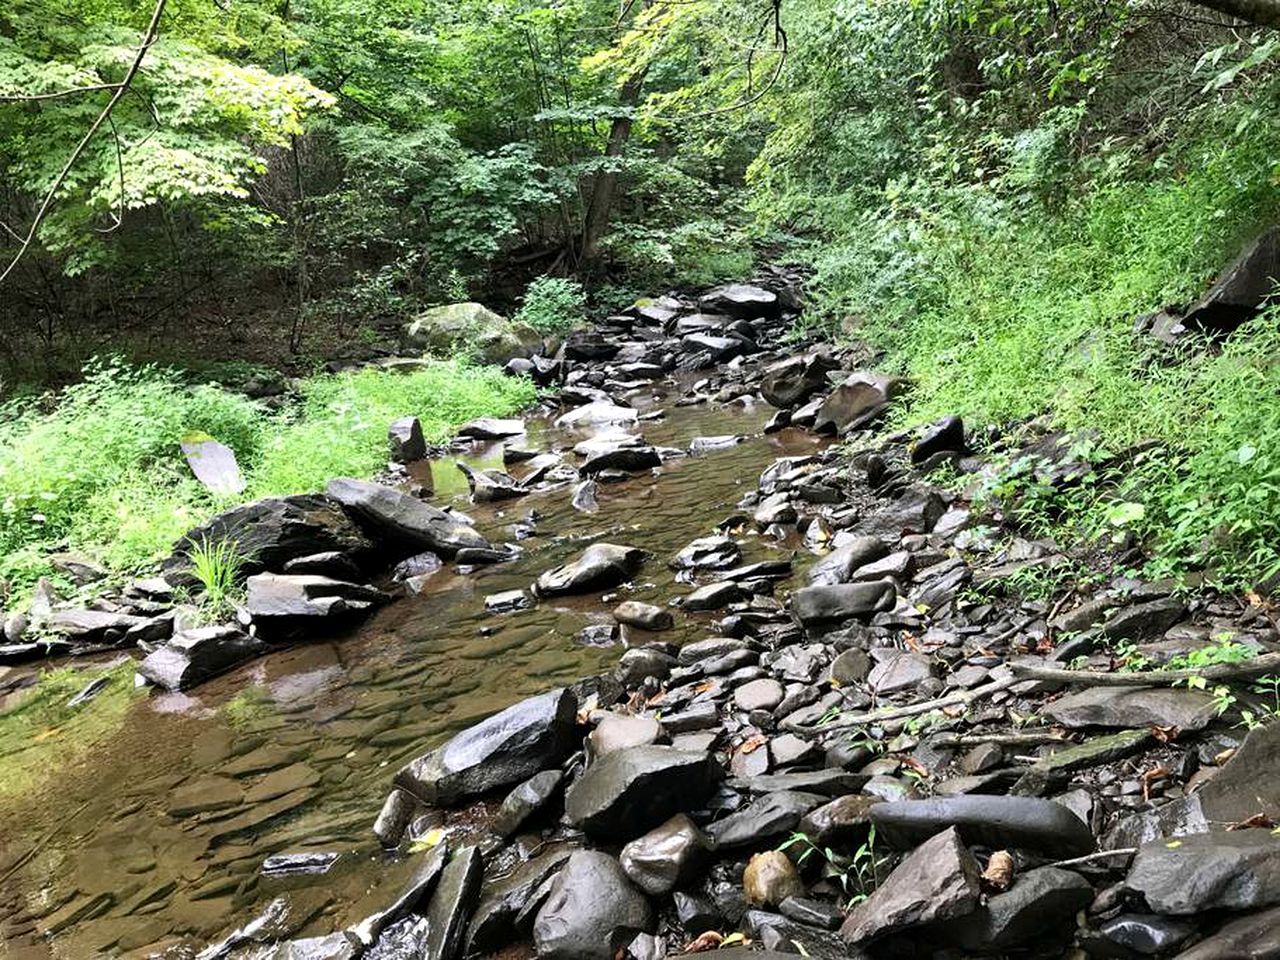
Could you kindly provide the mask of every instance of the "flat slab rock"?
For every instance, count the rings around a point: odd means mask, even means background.
[[[508,787],[524,781],[544,769],[558,765],[572,749],[577,705],[574,695],[566,689],[558,689],[522,701],[463,731],[442,746],[409,763],[396,774],[395,783],[427,804],[454,804],[501,787]]]
[[[1218,716],[1212,696],[1202,691],[1165,688],[1097,687],[1067,695],[1044,707],[1043,713],[1058,723],[1073,729],[1092,726],[1119,728],[1175,727],[1183,731],[1200,731]]]
[[[1143,897],[1151,908],[1161,914],[1192,915],[1211,910],[1248,911],[1280,903],[1280,838],[1270,830],[1256,828],[1230,832],[1219,832],[1155,841],[1139,848],[1125,881],[1128,888]]]
[[[588,592],[615,586],[626,581],[638,571],[646,556],[645,552],[636,548],[607,543],[596,543],[586,548],[578,559],[550,570],[540,576],[532,587],[536,596],[547,597]]]
[[[678,813],[693,809],[708,796],[720,771],[711,754],[662,746],[638,746],[614,751],[590,764],[566,794],[565,811],[567,820],[591,836],[615,842],[636,837]]]

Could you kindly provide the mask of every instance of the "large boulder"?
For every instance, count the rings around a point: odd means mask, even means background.
[[[1076,915],[1094,899],[1094,890],[1087,880],[1072,871],[1046,865],[1019,875],[1011,889],[993,896],[973,913],[943,925],[940,930],[944,938],[957,943],[967,950],[985,953],[1014,949],[1048,937],[1069,937],[1076,925]]]
[[[502,787],[509,787],[526,780],[543,769],[558,765],[573,748],[575,728],[576,700],[569,690],[558,689],[519,702],[456,735],[443,745],[411,762],[399,771],[395,783],[427,804],[454,804]]]
[[[669,820],[623,847],[620,858],[622,868],[633,882],[648,894],[656,896],[668,893],[677,887],[695,879],[710,857],[711,845],[707,837],[686,814],[677,814]]]
[[[1280,279],[1280,228],[1273,227],[1254,240],[1218,278],[1203,298],[1189,310],[1183,319],[1183,325],[1219,332],[1229,332],[1251,317],[1273,293],[1276,282]]]
[[[471,526],[443,511],[385,485],[348,478],[338,478],[330,481],[327,487],[328,496],[339,503],[374,536],[411,552],[427,550],[451,558],[460,550],[469,548],[490,549],[491,544]]]
[[[1221,832],[1154,841],[1139,848],[1126,879],[1126,887],[1143,896],[1149,906],[1158,913],[1170,915],[1196,915],[1215,910],[1248,911],[1280,903],[1280,837],[1268,829],[1247,829],[1234,832]]]
[[[567,860],[572,851],[563,847],[552,847],[508,873],[486,882],[482,890],[481,899],[473,915],[467,934],[467,953],[473,955],[494,953],[518,937],[517,918],[531,901],[536,893]]]
[[[853,618],[869,619],[875,613],[892,609],[896,598],[896,588],[890,580],[861,583],[809,586],[794,592],[791,599],[791,610],[805,627],[842,621]]]
[[[851,375],[831,392],[819,410],[813,427],[816,432],[843,435],[868,424],[882,414],[891,402],[901,391],[904,382],[900,378],[863,371]]]
[[[230,669],[237,664],[265,652],[268,645],[234,627],[222,625],[200,627],[175,634],[169,642],[155,650],[142,660],[136,671],[147,681],[170,691],[186,690]]]
[[[349,619],[366,614],[375,606],[390,598],[374,587],[337,580],[318,575],[300,574],[286,575],[263,573],[249,578],[243,611],[258,631],[265,635],[284,633],[328,619]]]
[[[577,560],[557,567],[541,575],[532,587],[536,595],[543,597],[583,593],[615,586],[631,578],[639,569],[645,557],[644,550],[607,543],[597,543],[588,547]]]
[[[536,917],[533,934],[537,955],[542,960],[613,960],[637,934],[652,930],[654,915],[646,897],[630,883],[617,860],[603,852],[582,850],[572,854],[552,883],[549,895]]]
[[[1092,852],[1095,840],[1088,826],[1066,807],[1051,800],[1024,797],[968,795],[881,803],[869,809],[869,818],[878,835],[890,848],[907,849],[954,826],[965,841],[996,849],[1012,848],[1029,850],[1049,857],[1068,858]]]
[[[879,537],[867,535],[853,537],[816,562],[809,570],[808,578],[810,586],[829,585],[849,582],[858,569],[886,557],[890,550]]]
[[[580,778],[567,792],[565,810],[568,821],[591,836],[617,841],[637,836],[676,814],[692,809],[705,800],[715,783],[720,769],[708,753],[661,746],[639,746],[611,752],[589,765]]]
[[[742,283],[732,283],[712,289],[699,297],[698,305],[701,310],[743,319],[774,318],[778,316],[780,308],[778,296],[773,292],[758,286]]]
[[[433,307],[419,314],[406,326],[405,339],[410,346],[442,355],[449,355],[464,351],[472,353],[480,361],[501,366],[518,357],[530,357],[542,350],[542,339],[536,331],[526,325],[513,322],[477,303],[469,302]]]
[[[788,357],[764,368],[761,386],[761,394],[766,401],[776,407],[788,409],[803,403],[829,385],[827,375],[838,368],[838,364],[826,351],[813,351],[804,355]]]
[[[335,500],[317,493],[261,500],[235,507],[219,514],[206,523],[191,530],[180,539],[163,568],[164,577],[172,582],[192,583],[190,554],[195,548],[232,543],[242,560],[241,573],[246,576],[263,571],[281,571],[288,561],[300,557],[333,552],[356,558],[366,555],[371,549],[370,542]]]
[[[1203,730],[1218,715],[1213,697],[1202,691],[1166,688],[1096,687],[1070,694],[1048,705],[1042,712],[1057,723],[1072,729],[1092,726],[1122,728],[1174,727],[1187,732]]]

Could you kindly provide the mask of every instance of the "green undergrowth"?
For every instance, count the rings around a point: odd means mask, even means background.
[[[535,390],[528,380],[506,377],[497,369],[453,361],[430,361],[421,369],[399,373],[374,368],[305,380],[297,403],[280,412],[215,385],[196,383],[177,371],[110,360],[89,364],[82,381],[56,396],[13,400],[0,411],[0,572],[20,599],[37,577],[52,573],[46,556],[52,549],[70,549],[95,558],[115,572],[134,572],[163,557],[184,532],[236,501],[319,490],[331,476],[372,476],[387,463],[387,425],[399,416],[418,415],[429,442],[446,439],[459,424],[477,416],[511,414],[535,400]],[[227,501],[213,497],[192,477],[178,446],[182,437],[199,430],[232,447],[248,482],[243,494]]]
[[[1206,568],[1216,581],[1233,587],[1254,583],[1280,572],[1280,309],[1270,308],[1221,343],[1198,338],[1172,349],[1133,333],[1134,318],[1172,304],[1189,305],[1241,246],[1280,214],[1277,168],[1280,133],[1271,124],[1240,125],[1246,104],[1191,127],[1154,161],[1136,152],[1094,155],[1092,177],[1074,193],[1048,203],[1004,183],[949,187],[902,186],[888,203],[852,223],[816,252],[813,288],[821,316],[839,333],[864,339],[884,351],[883,366],[908,377],[913,388],[894,416],[893,428],[959,412],[972,424],[1016,425],[1046,412],[1054,426],[1087,436],[1088,460],[1111,466],[1067,493],[1032,491],[1027,519],[1058,535],[1094,537],[1130,532],[1154,552],[1154,575]],[[1131,456],[1135,444],[1155,440],[1155,448]]]

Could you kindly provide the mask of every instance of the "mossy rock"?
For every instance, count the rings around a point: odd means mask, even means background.
[[[515,357],[528,357],[542,350],[543,343],[539,334],[527,325],[513,322],[476,302],[450,304],[428,309],[413,319],[406,328],[406,339],[413,347],[441,355],[467,353],[484,363],[503,365]]]

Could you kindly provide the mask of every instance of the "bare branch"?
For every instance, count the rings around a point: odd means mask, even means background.
[[[1157,686],[1202,679],[1206,681],[1233,679],[1267,674],[1280,669],[1280,653],[1269,653],[1235,663],[1218,664],[1196,669],[1117,672],[1074,670],[1013,661],[1008,666],[1018,678],[1071,684],[1103,686]]]
[[[0,283],[4,282],[30,248],[41,224],[48,214],[59,190],[65,182],[70,172],[98,131],[109,121],[112,112],[125,95],[138,72],[147,52],[157,39],[160,21],[168,0],[157,0],[149,23],[136,55],[110,99],[68,158],[61,171],[47,192],[18,250],[0,275]]]

